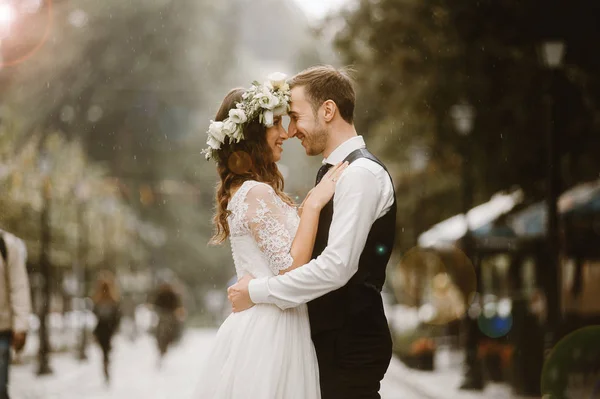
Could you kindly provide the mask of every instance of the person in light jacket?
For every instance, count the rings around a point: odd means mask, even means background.
[[[24,241],[0,229],[0,399],[8,399],[8,379],[11,351],[11,345],[17,353],[24,348],[29,324],[29,316],[31,312],[31,303],[30,290],[26,268],[26,261],[27,253]]]

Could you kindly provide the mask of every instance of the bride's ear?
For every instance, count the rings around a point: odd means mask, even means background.
[[[323,104],[322,108],[324,113],[324,118],[326,122],[331,122],[335,116],[338,110],[337,111],[337,106],[333,100],[326,100]]]

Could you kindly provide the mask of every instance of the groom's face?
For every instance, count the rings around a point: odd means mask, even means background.
[[[306,98],[304,86],[296,86],[291,90],[290,119],[290,123],[288,129],[288,136],[298,138],[301,142],[308,156],[318,155],[322,153],[326,146],[328,136],[325,123],[321,118],[321,114],[320,110],[315,111],[310,101]]]

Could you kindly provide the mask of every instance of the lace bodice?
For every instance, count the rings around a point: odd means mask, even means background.
[[[230,239],[233,257],[238,277],[249,273],[256,277],[275,275],[291,266],[293,262],[290,252],[291,245],[300,221],[295,209],[283,201],[268,184],[255,181],[245,181],[230,200],[228,208],[231,212],[228,221],[230,232]]]

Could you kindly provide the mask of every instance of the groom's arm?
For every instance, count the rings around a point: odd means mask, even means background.
[[[252,280],[249,284],[249,296],[254,303],[272,303],[283,309],[297,306],[344,286],[357,271],[360,256],[364,248],[371,226],[380,215],[383,206],[390,202],[386,198],[382,198],[380,176],[375,175],[373,171],[365,167],[351,165],[337,184],[334,199],[334,212],[329,234],[328,244],[322,254],[307,264],[280,276]],[[393,197],[393,187],[391,192],[385,195]],[[385,177],[389,182],[389,178],[385,172]]]

